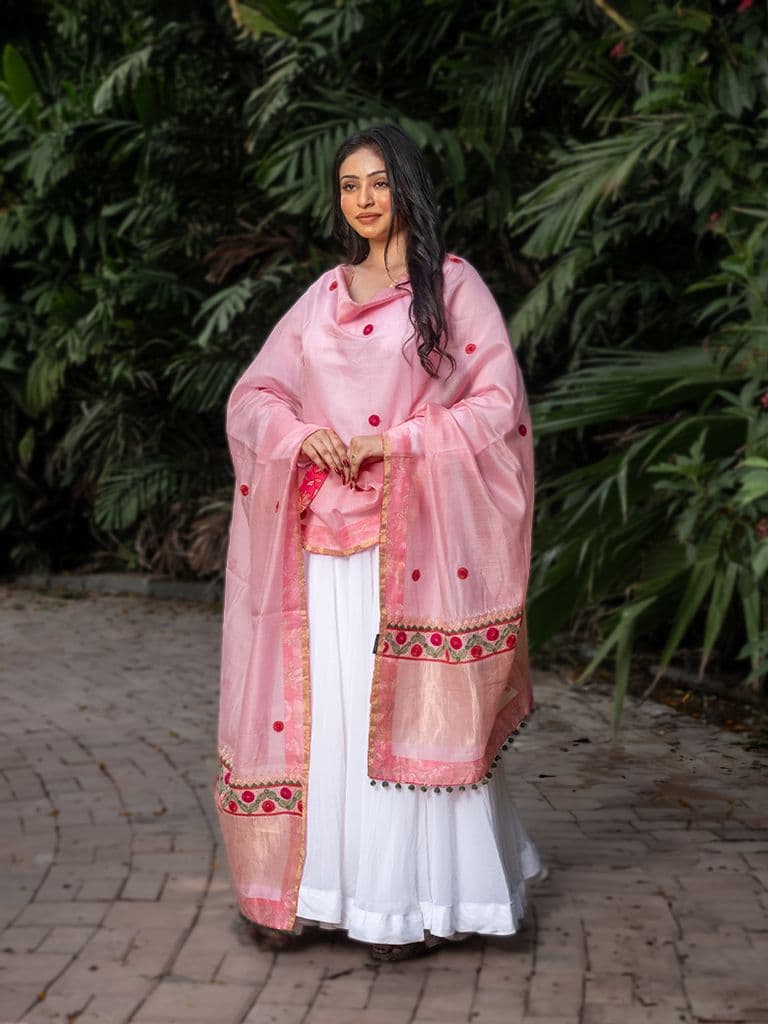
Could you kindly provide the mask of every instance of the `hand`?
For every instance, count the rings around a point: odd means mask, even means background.
[[[302,454],[311,460],[318,468],[329,471],[334,471],[343,477],[345,485],[350,482],[350,464],[345,446],[334,430],[324,428],[314,432],[306,438],[300,450]]]
[[[355,436],[351,439],[347,451],[350,468],[350,487],[355,485],[360,467],[365,461],[379,461],[383,459],[383,442],[381,434]]]

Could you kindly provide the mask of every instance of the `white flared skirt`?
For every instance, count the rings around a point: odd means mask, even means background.
[[[297,912],[298,931],[306,922],[345,929],[350,938],[373,943],[399,944],[436,936],[458,939],[472,933],[507,935],[517,932],[526,908],[526,881],[547,873],[514,805],[504,771],[496,771],[487,786],[449,793],[371,786],[367,773],[369,703],[374,661],[373,644],[379,625],[378,545],[344,557],[304,552],[309,624],[312,728],[307,802],[307,844]]]

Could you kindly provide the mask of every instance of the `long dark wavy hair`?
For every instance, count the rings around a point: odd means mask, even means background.
[[[348,263],[361,263],[369,253],[369,242],[350,227],[341,210],[340,166],[348,156],[363,147],[371,147],[380,153],[387,172],[393,214],[385,248],[385,259],[395,229],[401,224],[405,230],[408,277],[412,292],[409,316],[415,332],[405,341],[418,340],[417,350],[422,366],[434,378],[444,356],[451,365],[450,376],[457,362],[446,347],[448,336],[443,290],[443,263],[446,253],[434,188],[418,147],[408,134],[395,125],[382,123],[370,126],[351,135],[338,146],[332,166],[333,236],[343,245]],[[432,352],[437,354],[437,370],[432,364]]]

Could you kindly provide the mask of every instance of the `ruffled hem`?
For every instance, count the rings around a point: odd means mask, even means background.
[[[406,914],[379,913],[359,907],[353,897],[343,897],[339,891],[327,891],[302,887],[294,932],[300,935],[306,925],[331,930],[345,930],[351,939],[368,943],[399,944],[424,940],[432,936],[459,941],[474,934],[491,935],[512,935],[519,931],[527,909],[527,886],[548,877],[548,868],[541,862],[537,847],[529,841],[521,850],[522,881],[511,891],[509,903],[484,903],[460,902],[452,906],[440,906],[422,900],[418,909]]]

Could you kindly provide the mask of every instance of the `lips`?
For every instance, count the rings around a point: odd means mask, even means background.
[[[360,215],[357,219],[364,222],[370,222],[378,218],[381,215],[375,214],[373,215]]]

